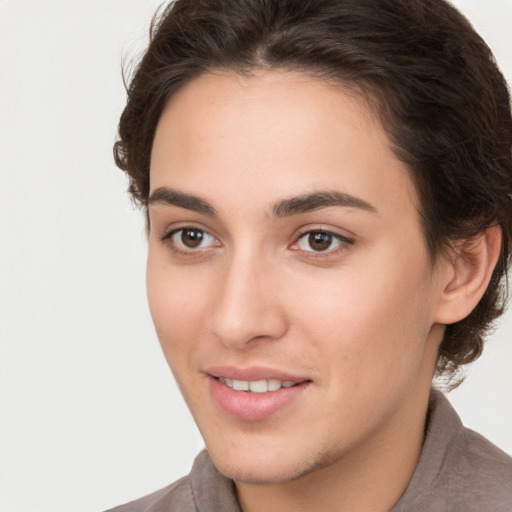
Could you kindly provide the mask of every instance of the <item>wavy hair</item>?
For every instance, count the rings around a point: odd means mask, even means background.
[[[361,94],[378,113],[398,157],[407,164],[420,201],[419,207],[424,235],[432,262],[455,242],[470,240],[490,226],[500,224],[503,236],[500,257],[485,295],[470,315],[462,321],[447,326],[438,359],[437,374],[452,378],[460,366],[473,361],[481,354],[485,335],[504,310],[507,299],[507,269],[511,264],[512,244],[512,123],[508,87],[489,48],[463,15],[444,0],[176,0],[159,11],[152,24],[150,43],[127,85],[128,100],[119,122],[119,137],[114,147],[115,163],[129,175],[129,190],[136,202],[146,209],[149,191],[150,156],[156,127],[165,104],[173,94],[196,77],[211,70],[224,69],[246,74],[263,69],[293,70],[338,83]]]

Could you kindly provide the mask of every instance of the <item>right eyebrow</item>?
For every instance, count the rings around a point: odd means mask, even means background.
[[[373,205],[362,199],[348,194],[335,191],[331,191],[327,190],[293,197],[281,201],[274,206],[273,213],[276,217],[283,217],[303,213],[333,206],[351,208],[355,208],[373,213],[378,213],[378,211]]]
[[[159,187],[152,192],[148,201],[148,205],[157,204],[165,204],[179,207],[210,216],[216,216],[217,212],[213,206],[205,200],[197,196],[181,192],[165,187]]]

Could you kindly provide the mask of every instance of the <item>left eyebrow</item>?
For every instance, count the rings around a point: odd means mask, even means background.
[[[359,209],[373,213],[378,213],[378,209],[366,201],[351,195],[334,191],[325,191],[301,195],[280,201],[271,209],[274,216],[280,218],[316,210],[319,209],[333,206]]]
[[[157,204],[165,204],[179,207],[193,211],[213,217],[217,215],[215,208],[205,200],[197,196],[185,193],[165,187],[160,187],[151,193],[148,201],[148,205]]]

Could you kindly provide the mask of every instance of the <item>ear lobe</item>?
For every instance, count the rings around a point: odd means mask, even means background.
[[[455,254],[451,262],[446,263],[449,267],[448,277],[443,284],[444,288],[438,306],[435,319],[437,323],[446,325],[454,323],[466,318],[477,305],[486,290],[499,257],[502,240],[502,234],[500,226],[492,226],[472,239],[463,241],[454,248]]]

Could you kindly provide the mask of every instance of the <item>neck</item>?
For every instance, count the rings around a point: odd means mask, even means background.
[[[409,396],[405,404],[371,439],[335,461],[325,461],[322,466],[292,481],[274,484],[253,485],[237,483],[237,494],[243,512],[276,512],[322,510],[337,511],[337,510],[389,512],[404,493],[417,465],[423,444],[428,405],[429,387],[423,386],[421,392],[414,390]]]

